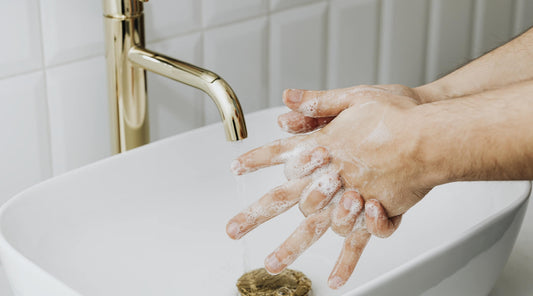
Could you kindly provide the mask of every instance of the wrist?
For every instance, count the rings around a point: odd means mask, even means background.
[[[462,159],[461,155],[454,155],[456,152],[454,145],[457,144],[457,139],[453,140],[453,132],[450,123],[453,119],[447,119],[436,104],[422,104],[410,110],[409,118],[411,123],[410,128],[412,136],[411,140],[414,146],[412,150],[413,158],[421,169],[421,180],[424,185],[430,188],[443,184],[459,180],[460,178],[460,169],[453,164],[452,160]]]

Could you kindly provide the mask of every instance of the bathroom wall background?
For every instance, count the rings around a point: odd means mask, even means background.
[[[434,79],[517,35],[533,24],[533,1],[527,0],[222,0],[153,0],[145,5],[147,37],[150,48],[213,70],[228,80],[237,93],[246,113],[281,104],[281,91],[287,87],[317,89],[344,87],[357,84],[400,83],[415,86]],[[110,155],[101,1],[45,0],[18,0],[9,2],[0,13],[1,40],[0,53],[0,204],[21,190],[35,183]],[[217,121],[217,111],[207,97],[198,91],[149,73],[149,101],[152,141]]]

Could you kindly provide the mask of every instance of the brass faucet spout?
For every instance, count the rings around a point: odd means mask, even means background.
[[[227,140],[232,141],[237,141],[247,137],[247,132],[243,114],[240,104],[235,94],[229,85],[220,77],[216,74],[210,71],[147,49],[134,46],[128,51],[128,58],[132,64],[158,74],[199,89],[208,94],[217,106],[224,126]]]

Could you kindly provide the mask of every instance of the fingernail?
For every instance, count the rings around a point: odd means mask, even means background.
[[[342,278],[338,276],[334,276],[334,277],[329,279],[328,282],[328,286],[333,289],[337,289],[338,288],[344,284],[344,282]]]
[[[278,124],[283,131],[289,131],[288,119],[286,118],[285,114],[278,116]]]
[[[365,213],[369,215],[367,216],[373,217],[371,218],[377,217],[378,213],[378,208],[371,202],[370,202],[365,205]]]
[[[353,204],[351,199],[349,198],[344,198],[343,202],[343,206],[347,211],[351,210],[352,204]]]
[[[230,168],[233,174],[239,175],[243,173],[244,172],[244,168],[242,167],[241,163],[238,159],[234,159],[236,160],[233,160],[230,166]]]
[[[239,223],[235,222],[233,222],[227,226],[227,232],[229,236],[235,239],[240,238],[240,227]]]
[[[281,263],[274,253],[272,253],[266,258],[265,262],[265,266],[268,272],[271,273],[271,271],[279,271],[282,267]]]
[[[325,162],[326,162],[328,158],[328,154],[326,149],[322,147],[319,147],[312,152],[311,157],[311,161],[315,162],[318,164],[316,165],[321,165]]]
[[[303,91],[301,90],[295,89],[291,89],[287,91],[286,96],[287,101],[291,103],[300,103],[302,100],[303,95]]]

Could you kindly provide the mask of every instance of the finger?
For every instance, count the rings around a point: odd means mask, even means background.
[[[335,116],[352,105],[357,98],[367,97],[371,98],[382,94],[387,91],[377,88],[365,86],[358,86],[354,87],[324,91],[318,91],[295,89],[288,89],[283,92],[283,101],[289,108],[302,114],[308,117],[328,117]]]
[[[278,117],[278,124],[284,131],[295,134],[311,132],[324,126],[336,117],[321,117],[317,118],[304,116],[301,112],[290,111],[290,112],[283,114]]]
[[[335,194],[340,188],[342,185],[340,178],[337,173],[330,173],[321,176],[309,184],[307,188],[303,192],[300,199],[299,206],[301,212],[306,216],[316,212],[321,209],[325,207],[331,200]]]
[[[345,93],[346,89],[339,89],[323,91],[318,91],[295,89],[289,89],[284,91],[283,98],[284,103],[291,109],[309,117],[327,117],[336,116],[345,109],[349,107],[352,102],[352,98]]]
[[[226,231],[229,237],[233,239],[238,239],[255,228],[259,225],[284,212],[293,206],[298,202],[301,193],[310,181],[308,178],[292,180],[270,191],[257,201],[245,210],[230,219],[226,227]]]
[[[328,286],[333,289],[339,288],[347,282],[354,270],[361,255],[371,236],[365,229],[356,229],[345,238],[344,244],[340,255],[331,274],[330,275],[328,281]]]
[[[314,172],[318,168],[323,166],[329,162],[330,158],[328,151],[323,147],[315,147],[317,148],[310,149],[294,157],[287,160],[284,171],[285,175],[289,180],[302,177],[307,176]]]
[[[252,150],[240,156],[232,162],[231,167],[232,172],[237,175],[241,175],[247,173],[266,167],[278,164],[285,162],[287,158],[285,154],[294,149],[297,145],[305,140],[305,136],[297,136],[278,140],[271,143]]]
[[[356,221],[357,217],[362,213],[363,209],[364,201],[358,192],[354,191],[346,191],[343,195],[339,202],[335,207],[332,213],[332,223],[331,227],[333,231],[342,236],[346,236],[352,231]]]
[[[265,267],[267,271],[273,274],[278,274],[289,265],[295,261],[301,254],[315,242],[326,232],[330,225],[330,218],[331,206],[306,218],[280,247],[279,247],[265,259]]]
[[[379,201],[372,199],[374,200],[367,200],[365,205],[365,209],[366,223],[368,232],[378,237],[384,238],[389,236],[399,227],[401,220],[402,216],[400,215],[389,218],[385,210],[382,206]]]

